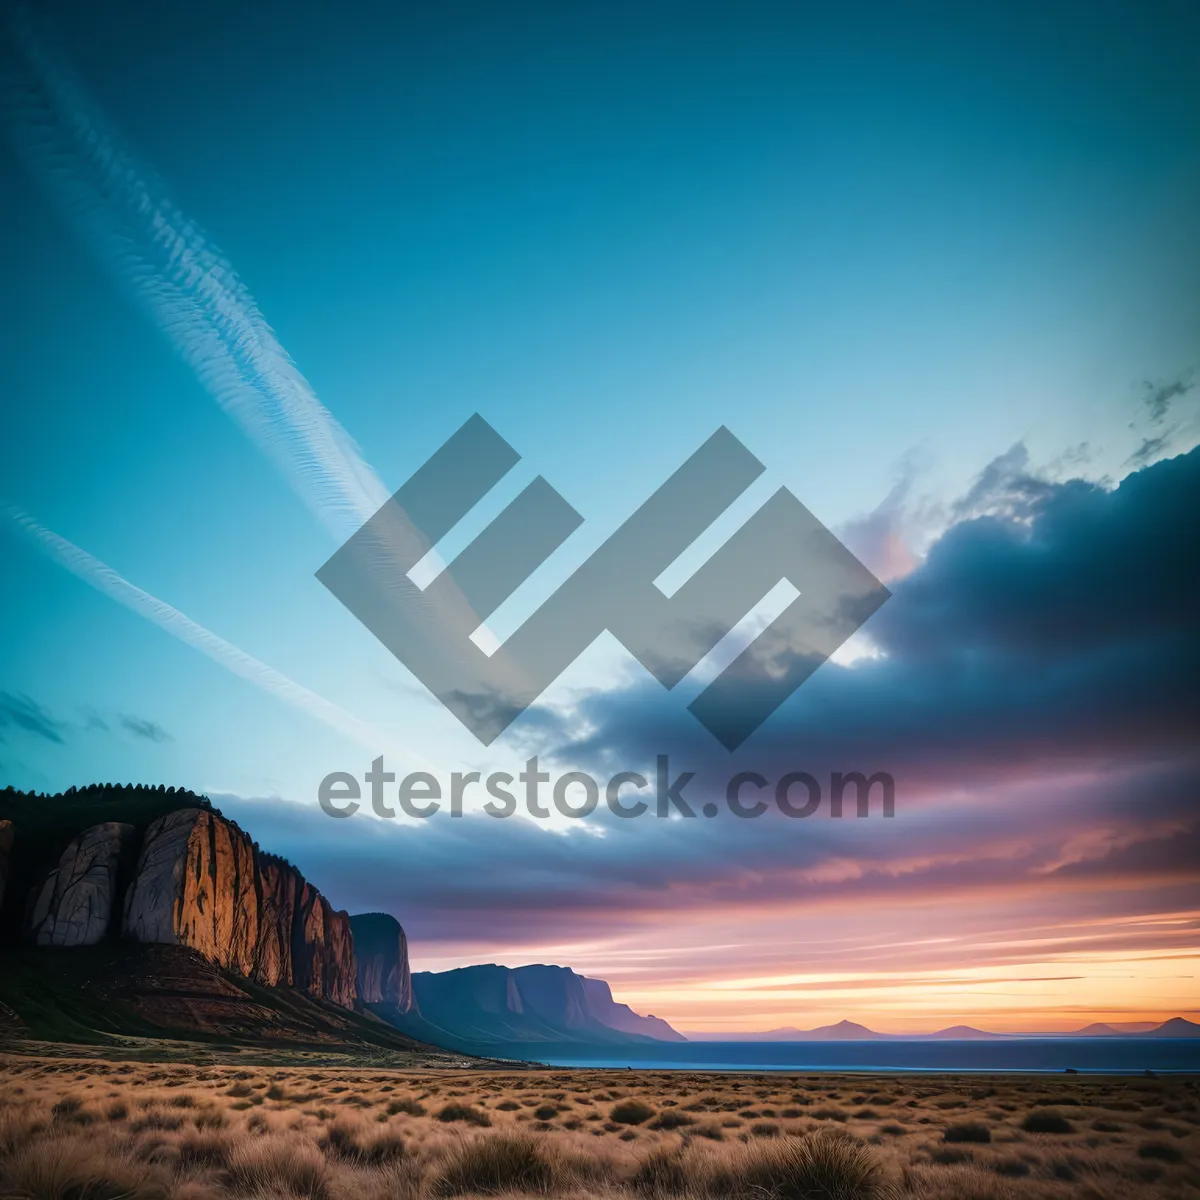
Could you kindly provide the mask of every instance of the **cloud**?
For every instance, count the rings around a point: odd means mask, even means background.
[[[988,464],[965,495],[951,507],[953,520],[957,522],[983,516],[994,516],[1015,519],[1028,518],[1051,493],[1055,485],[1041,474],[1031,468],[1029,451],[1023,442],[1019,442]]]
[[[716,923],[744,928],[806,920],[819,912],[825,928],[864,921],[885,927],[893,915],[922,908],[942,913],[942,933],[950,933],[978,907],[996,923],[1029,906],[1048,924],[1192,909],[1200,875],[1200,821],[1191,802],[1200,772],[1177,767],[1074,780],[1041,779],[982,788],[921,808],[901,809],[896,821],[816,818],[795,822],[771,813],[759,820],[599,820],[565,834],[527,820],[439,814],[422,823],[382,822],[363,815],[335,822],[316,806],[215,794],[213,800],[264,844],[293,860],[339,907],[393,911],[404,923],[415,943],[537,946],[564,940],[615,940],[652,928],[668,940],[690,924]],[[1106,932],[1113,948],[1137,947],[1139,934],[1132,928]],[[1029,948],[1015,945],[989,952],[993,961],[1022,961]],[[1189,924],[1182,923],[1172,944],[1190,945]]]
[[[1177,430],[1173,428],[1160,435],[1144,438],[1140,445],[1129,457],[1127,464],[1137,467],[1145,465],[1158,457],[1170,446]]]
[[[8,726],[18,728],[59,745],[65,744],[65,735],[73,728],[88,731],[108,732],[111,726],[101,715],[93,710],[87,711],[82,725],[76,725],[53,716],[42,706],[26,695],[14,695],[0,690],[0,729]],[[120,726],[135,737],[157,743],[172,741],[171,735],[157,723],[127,714],[120,714]]]
[[[1200,544],[1189,530],[1188,514],[1200,509],[1200,449],[1136,472],[1112,489],[1081,480],[1012,487],[1003,482],[1024,479],[1023,456],[1012,451],[971,490],[971,509],[998,493],[1007,499],[995,513],[961,520],[937,540],[920,566],[892,584],[893,597],[864,627],[880,656],[845,666],[827,662],[732,758],[715,746],[674,697],[643,677],[631,686],[585,697],[574,712],[539,714],[565,743],[555,747],[559,758],[586,766],[621,762],[631,769],[663,752],[715,770],[758,769],[767,774],[800,758],[806,769],[887,770],[910,786],[1012,776],[1015,772],[1190,755],[1200,738],[1200,708],[1193,682],[1200,670],[1200,646],[1193,600],[1200,591]]]
[[[1194,386],[1194,381],[1188,376],[1182,376],[1165,383],[1153,384],[1148,381],[1145,386],[1146,390],[1144,405],[1148,418],[1152,424],[1162,424],[1176,401],[1190,392]]]
[[[391,498],[355,441],[320,399],[283,346],[233,265],[194,220],[178,209],[163,182],[138,158],[91,96],[30,5],[18,2],[7,5],[0,33],[14,53],[0,55],[0,118],[19,156],[87,248],[156,325],[207,392],[278,471],[309,510],[340,543],[350,537]],[[432,549],[404,510],[394,503],[364,549],[362,568],[388,586],[388,565],[394,562],[416,563]],[[447,610],[462,612],[470,629],[481,623],[449,579],[439,591],[439,606],[421,592],[412,599],[412,615],[431,636]]]
[[[105,563],[45,527],[19,509],[9,505],[0,511],[43,554],[100,592],[153,623],[239,677],[372,750],[389,749],[404,761],[423,764],[425,760],[338,706],[297,683],[196,622],[176,608],[137,587]]]
[[[1004,482],[1024,477],[1023,457],[1013,452],[972,491],[971,510],[997,494],[1022,500],[958,522],[935,543],[924,562],[894,585],[894,598],[869,624],[882,656],[843,667],[829,662],[734,755],[726,754],[687,713],[677,696],[646,680],[583,698],[573,712],[541,706],[504,741],[518,761],[539,748],[550,769],[585,769],[602,779],[617,769],[653,774],[654,755],[669,753],[672,769],[698,772],[687,796],[696,810],[737,770],[757,770],[773,781],[786,771],[889,770],[897,781],[897,817],[829,820],[827,805],[810,821],[780,817],[619,821],[602,815],[564,833],[534,822],[440,815],[421,826],[364,819],[334,822],[315,809],[230,798],[265,845],[280,844],[341,905],[391,908],[429,943],[453,946],[620,939],[669,924],[675,938],[693,922],[770,928],[818,911],[861,949],[872,914],[920,913],[959,940],[969,932],[997,939],[990,960],[1020,962],[1037,953],[1019,939],[1006,949],[999,931],[1048,921],[1047,954],[1092,945],[1106,953],[1132,953],[1143,936],[1132,922],[1193,911],[1200,877],[1200,822],[1193,799],[1200,786],[1200,709],[1195,692],[1200,646],[1193,599],[1200,589],[1200,546],[1189,532],[1189,514],[1200,509],[1200,450],[1134,472],[1115,489],[1076,479],[1015,490]],[[1178,919],[1156,937],[1163,946],[1187,945],[1192,926]],[[736,954],[788,955],[759,941]]]
[[[902,476],[879,505],[869,513],[846,522],[837,532],[839,539],[879,580],[888,583],[910,572],[919,561],[913,547],[913,515],[911,509],[915,470],[906,467]]]
[[[135,737],[157,743],[169,742],[174,740],[166,730],[155,722],[123,713],[120,717],[120,725]]]
[[[27,6],[9,5],[7,29],[15,54],[6,56],[6,125],[16,148],[71,225],[122,286],[145,309],[220,406],[277,467],[300,498],[341,541],[384,504],[389,494],[353,441],[320,400],[280,343],[230,262],[195,223],[175,206],[162,182],[127,147]]]
[[[16,695],[0,690],[0,728],[15,728],[57,744],[64,744],[63,734],[69,726],[55,718],[39,704],[26,695]]]
[[[1141,467],[1164,455],[1184,439],[1183,435],[1195,431],[1195,413],[1187,415],[1167,425],[1167,418],[1177,411],[1179,400],[1193,392],[1195,386],[1191,371],[1165,383],[1146,382],[1141,415],[1156,432],[1143,436],[1143,440],[1127,461],[1128,466]],[[1129,425],[1136,431],[1143,422],[1136,420]]]

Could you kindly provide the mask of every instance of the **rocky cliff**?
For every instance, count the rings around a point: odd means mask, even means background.
[[[291,986],[318,1000],[350,1009],[357,1005],[359,971],[350,916],[338,910],[290,864],[260,850],[251,837],[200,797],[177,789],[94,785],[51,796],[0,789],[0,942],[20,938],[41,946],[85,946],[108,940],[187,947],[212,964],[268,986]],[[370,948],[361,973],[373,1001],[401,1014],[412,1010],[412,992],[404,933],[393,917],[367,913],[361,924]],[[19,838],[20,856],[11,856],[14,839]],[[121,823],[102,818],[121,814]]]
[[[299,875],[287,865],[266,856],[259,856],[261,887],[259,902],[259,933],[253,975],[270,986],[295,984],[292,950],[292,930],[294,922]]]
[[[687,1040],[658,1018],[639,1016],[625,1005],[614,1002],[606,982],[586,978],[565,967],[540,964],[511,968],[489,964],[436,973],[419,972],[412,975],[415,1003],[423,1017],[462,1042],[491,1044],[509,1041],[551,1041],[616,1042],[634,1040]]]
[[[1,899],[0,941],[20,938],[41,946],[90,946],[107,940],[184,946],[213,964],[268,986],[294,986],[317,1000],[352,1009],[356,999],[356,964],[349,915],[338,911],[287,862],[261,851],[248,835],[201,798],[177,789],[97,785],[52,796],[0,790],[0,884]],[[15,858],[10,852],[15,838],[21,851]],[[122,822],[96,818],[120,814]]]
[[[603,980],[581,976],[589,1013],[607,1027],[623,1032],[665,1041],[686,1041],[687,1039],[664,1020],[653,1015],[641,1016],[626,1004],[615,1001],[609,984]]]
[[[361,1018],[378,1026],[380,1018],[415,1037],[445,1045],[541,1041],[617,1042],[682,1039],[668,1024],[614,1001],[608,985],[559,966],[478,966],[440,973],[410,974],[405,930],[387,913],[341,913],[288,862],[261,851],[249,836],[202,797],[178,788],[97,784],[52,796],[0,788],[0,946],[22,939],[41,946],[70,947],[109,943],[114,957],[172,955],[270,987],[293,987],[319,1003],[315,1008],[372,1009]],[[71,969],[72,955],[45,955],[46,969]],[[300,1002],[294,996],[277,998],[282,1006]]]
[[[129,824],[108,822],[93,826],[71,841],[37,893],[27,919],[26,935],[38,945],[69,946],[98,944],[112,932],[115,918],[120,910],[120,892],[133,858],[135,829]]]
[[[408,958],[406,935],[399,922],[391,915],[380,913],[366,913],[350,917],[357,964],[357,990],[359,999],[366,1003],[385,1005],[402,1013],[414,1012],[413,988]]]
[[[292,960],[295,986],[314,996],[320,996],[347,1007],[353,1006],[356,996],[356,967],[353,938],[348,915],[344,912],[335,912],[324,897],[306,881],[298,880],[296,909],[292,927]]]
[[[185,945],[196,950],[209,961],[268,985],[291,984],[316,998],[351,1008],[356,998],[354,950],[348,915],[334,911],[325,898],[291,867],[260,852],[249,837],[233,823],[211,810],[187,807],[155,819],[145,832],[132,883],[125,895],[122,928],[124,936],[134,941]]]

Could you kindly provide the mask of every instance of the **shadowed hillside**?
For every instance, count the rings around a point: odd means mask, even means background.
[[[282,1047],[352,1045],[407,1055],[434,1054],[426,1042],[470,1054],[508,1043],[683,1041],[664,1020],[642,1016],[614,1000],[607,984],[558,966],[470,967],[439,974],[410,975],[405,931],[392,914],[336,912],[317,888],[285,860],[268,852],[204,798],[178,788],[96,785],[53,795],[0,792],[0,947],[4,968],[0,985],[0,1030],[7,1038],[113,1045],[125,1038],[188,1039],[213,1045]]]

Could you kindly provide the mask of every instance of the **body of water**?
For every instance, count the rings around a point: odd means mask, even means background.
[[[997,1040],[873,1040],[830,1042],[726,1042],[648,1043],[625,1046],[568,1044],[492,1045],[487,1052],[490,1056],[575,1068],[622,1068],[709,1071],[859,1071],[864,1072],[929,1071],[1064,1073],[1069,1067],[1081,1073],[1200,1073],[1200,1039],[1046,1037]]]

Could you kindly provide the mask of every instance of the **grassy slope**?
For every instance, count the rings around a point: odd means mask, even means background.
[[[116,1049],[177,1042],[180,1057],[206,1048],[222,1051],[257,1049],[285,1055],[292,1051],[321,1051],[343,1057],[386,1058],[396,1064],[443,1061],[447,1066],[462,1059],[415,1040],[366,1013],[356,1013],[318,1002],[290,988],[267,988],[218,969],[187,948],[120,944],[63,950],[9,947],[4,951],[0,982],[0,1040],[15,1050],[31,1040]]]

